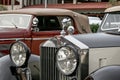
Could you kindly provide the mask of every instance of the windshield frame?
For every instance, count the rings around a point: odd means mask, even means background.
[[[106,31],[119,30],[120,28],[117,24],[118,27],[112,28],[105,28],[107,29],[103,28],[105,24],[107,19],[108,19],[111,14],[118,14],[119,16],[120,13],[107,13],[105,16],[105,17],[102,22],[101,27],[101,31]]]
[[[2,17],[6,16],[7,17],[11,16],[9,17],[15,16],[15,18],[12,19],[15,19],[16,18],[20,18],[20,16],[22,20],[21,21],[23,22],[22,26],[18,25],[18,24],[12,21],[11,20],[11,19],[7,20],[8,19],[3,19],[7,21],[9,25],[5,25],[7,24],[4,22],[2,23],[4,24],[3,27],[0,23],[0,28],[20,28],[25,29],[29,27],[30,23],[31,23],[32,15],[28,14],[15,14],[17,13],[13,14],[7,13],[9,14],[0,14],[1,19]],[[26,19],[27,18],[28,17],[28,20],[23,20]],[[2,21],[4,20],[0,19]],[[18,20],[19,19],[17,19],[17,20]],[[24,23],[24,21],[25,21],[25,22]],[[25,17],[26,17],[26,18],[25,18]]]

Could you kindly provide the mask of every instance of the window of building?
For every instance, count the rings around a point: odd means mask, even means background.
[[[77,0],[77,2],[109,2],[109,0]],[[58,3],[62,3],[62,1],[64,1],[64,3],[73,3],[73,0],[62,0],[58,0]]]
[[[11,5],[12,1],[13,0],[0,0],[0,4],[5,5]],[[15,0],[13,1],[15,5],[18,5],[19,3],[19,1]]]
[[[76,0],[79,2],[109,2],[109,0]]]

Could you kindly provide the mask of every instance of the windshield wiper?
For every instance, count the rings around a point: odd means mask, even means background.
[[[12,22],[10,22],[8,23],[13,25],[11,26],[13,26],[17,29],[18,28],[16,24]]]
[[[12,22],[10,23],[17,29],[18,28],[17,25]]]

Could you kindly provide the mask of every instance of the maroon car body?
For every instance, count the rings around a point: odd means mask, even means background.
[[[62,29],[62,25],[61,21],[65,18],[70,18],[72,23],[72,27],[73,25],[75,29],[75,34],[82,33],[87,33],[91,32],[90,29],[88,20],[87,16],[80,14],[77,13],[69,10],[61,9],[55,9],[47,8],[49,9],[39,8],[26,8],[24,9],[15,10],[7,11],[1,11],[0,14],[0,52],[2,55],[10,53],[8,51],[8,50],[11,43],[17,40],[21,40],[25,42],[29,47],[31,49],[32,53],[39,55],[39,46],[43,41],[47,40],[56,35],[59,35]],[[37,18],[38,22],[37,26],[34,26],[34,19]],[[55,24],[50,24],[48,23],[49,21]],[[34,29],[37,27],[39,27],[39,29]],[[13,20],[16,19],[15,21]]]

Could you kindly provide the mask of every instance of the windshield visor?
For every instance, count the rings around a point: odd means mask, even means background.
[[[13,27],[22,28],[27,28],[29,25],[32,15],[22,14],[0,14],[0,29],[1,27],[4,28],[15,28]]]

